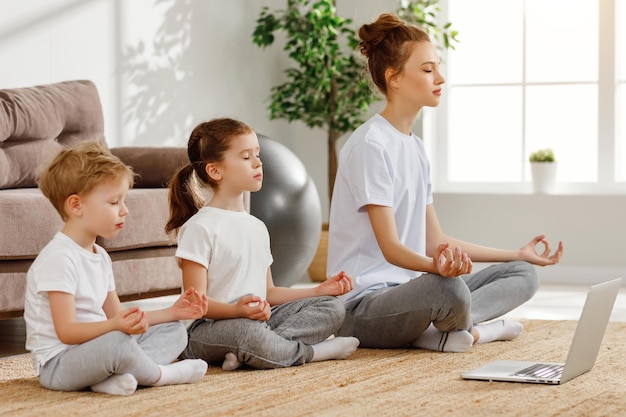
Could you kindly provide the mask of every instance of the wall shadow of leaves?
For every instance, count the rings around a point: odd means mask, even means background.
[[[192,104],[189,99],[194,85],[193,79],[195,75],[190,60],[190,48],[192,36],[192,0],[158,0],[154,3],[156,8],[166,9],[161,23],[157,30],[154,38],[150,44],[140,41],[133,45],[125,45],[122,55],[121,73],[126,81],[127,91],[123,101],[123,121],[126,126],[134,126],[134,134],[126,141],[130,145],[139,145],[164,144],[162,139],[173,138],[186,138],[187,132],[192,116]],[[152,132],[159,132],[159,140],[155,141]]]

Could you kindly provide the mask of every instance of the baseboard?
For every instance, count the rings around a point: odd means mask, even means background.
[[[551,266],[541,267],[537,266],[536,269],[539,276],[541,285],[560,285],[589,286],[620,277],[624,278],[621,286],[626,287],[626,267],[593,267],[575,266],[553,265]],[[473,273],[491,265],[490,263],[474,263]]]
[[[564,285],[589,286],[616,278],[623,277],[622,287],[626,287],[626,267],[593,267],[575,266],[553,265],[554,266],[536,267],[542,285]],[[312,282],[307,274],[294,286],[301,287],[309,287],[318,285],[320,283]],[[474,264],[474,272],[490,265],[491,264]]]
[[[583,285],[588,286],[620,277],[624,278],[621,286],[626,287],[626,268],[622,267],[597,267],[567,266],[555,265],[546,267],[537,267],[537,271],[542,284],[553,285]]]

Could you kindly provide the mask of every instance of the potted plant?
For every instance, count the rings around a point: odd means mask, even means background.
[[[543,194],[547,194],[553,191],[556,178],[557,163],[552,149],[548,148],[538,150],[530,154],[529,159],[531,167],[531,174],[533,182],[533,188],[536,193]]]
[[[328,197],[331,202],[337,168],[337,143],[343,134],[350,132],[363,123],[369,106],[380,98],[372,88],[366,74],[366,61],[357,52],[358,40],[351,20],[337,15],[335,0],[287,0],[286,8],[272,12],[266,6],[262,10],[253,33],[253,42],[261,48],[271,46],[274,42],[276,32],[283,32],[286,36],[285,50],[295,65],[285,71],[287,81],[271,89],[271,100],[269,105],[270,119],[285,119],[289,121],[301,121],[309,127],[325,127],[328,150]],[[437,0],[399,1],[398,15],[406,21],[422,26],[435,40],[441,39],[444,48],[453,47],[451,42],[456,42],[456,32],[450,30],[450,23],[440,26],[436,19],[439,9]],[[315,266],[309,269],[309,273],[314,280],[325,280],[326,256],[326,225],[314,262]]]
[[[370,86],[368,79],[364,77],[365,61],[355,53],[358,42],[355,31],[350,26],[352,21],[337,15],[334,0],[287,0],[287,9],[270,12],[267,6],[263,8],[253,35],[253,42],[263,49],[273,44],[277,32],[285,32],[287,38],[285,48],[296,66],[286,69],[287,82],[271,88],[270,119],[285,119],[289,121],[301,121],[311,128],[323,126],[326,130],[326,139],[328,147],[328,193],[331,200],[337,168],[337,142],[343,134],[353,130],[364,121],[365,113],[371,103],[379,99]]]
[[[268,6],[262,9],[253,33],[253,42],[264,49],[274,43],[276,32],[286,33],[286,44],[284,48],[296,65],[286,70],[287,82],[271,88],[270,119],[299,120],[311,128],[325,127],[328,150],[328,196],[331,201],[337,169],[337,143],[343,134],[350,132],[363,123],[366,112],[370,105],[381,98],[373,90],[365,73],[366,63],[356,51],[358,41],[355,30],[351,26],[353,20],[337,16],[335,0],[287,0],[287,9],[270,12]],[[439,49],[454,48],[458,33],[451,29],[451,23],[441,24],[436,20],[440,11],[439,0],[399,0],[397,14],[408,23],[420,26],[429,34]]]
[[[397,10],[398,16],[406,22],[420,27],[427,32],[439,51],[443,51],[449,49],[455,49],[454,44],[458,42],[458,31],[452,29],[452,22],[440,23],[437,18],[441,12],[439,4],[439,0],[399,0],[399,6]]]

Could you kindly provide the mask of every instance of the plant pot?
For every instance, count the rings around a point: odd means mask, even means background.
[[[556,180],[557,162],[531,162],[531,172],[534,192],[538,194],[549,194],[553,191]]]
[[[311,280],[315,282],[324,282],[326,279],[327,255],[328,249],[328,223],[323,223],[322,229],[318,246],[313,259],[308,269],[308,273]]]

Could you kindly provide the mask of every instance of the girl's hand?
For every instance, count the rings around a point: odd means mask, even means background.
[[[262,300],[260,297],[252,295],[245,295],[238,300],[237,305],[241,315],[241,317],[247,318],[252,320],[267,321],[271,316],[271,306],[266,300]]]
[[[352,278],[342,271],[340,273],[334,276],[329,278],[318,286],[316,289],[318,295],[322,295],[337,296],[342,295],[350,291],[354,288]]]
[[[433,265],[436,273],[445,277],[455,277],[470,273],[472,269],[473,265],[471,260],[467,253],[462,253],[460,247],[456,247],[453,252],[449,247],[449,243],[439,245],[433,258]]]
[[[201,296],[193,287],[190,287],[182,294],[172,306],[172,310],[177,318],[179,320],[196,319],[202,317],[206,314],[208,306],[208,298],[205,293]]]
[[[545,238],[545,235],[538,235],[532,239],[529,243],[520,249],[522,259],[533,264],[541,266],[553,265],[559,262],[564,250],[563,242],[560,241],[557,249],[554,254],[550,254],[551,251],[549,243]],[[544,251],[540,254],[537,253],[537,246],[541,243],[544,247]]]
[[[113,320],[114,320],[116,329],[128,334],[144,334],[148,329],[149,325],[146,313],[138,307],[132,307],[121,311],[114,316]]]

